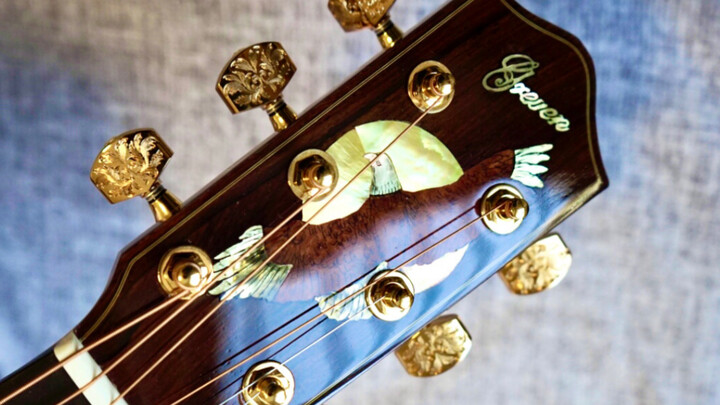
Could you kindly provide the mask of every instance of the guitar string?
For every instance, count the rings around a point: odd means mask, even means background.
[[[210,380],[178,400],[177,400],[170,405],[177,405],[211,384],[240,367],[261,353],[273,347],[278,343],[305,326],[313,322],[321,317],[326,313],[342,305],[356,296],[372,287],[383,279],[389,276],[435,248],[457,234],[463,231],[497,210],[504,206],[499,206],[472,220],[458,229],[402,263],[389,272],[383,274],[370,284],[357,291],[304,323],[295,329],[285,334],[275,341],[269,344],[242,361],[236,364],[229,369]]]
[[[387,262],[390,262],[447,227],[470,212],[475,208],[471,207],[442,225],[433,231],[424,236],[387,260]],[[229,358],[222,362],[226,363],[259,343],[279,330],[290,324],[317,307],[317,305],[312,305],[298,315],[287,321],[284,324],[267,335],[239,351]],[[322,320],[309,328],[309,329],[293,339],[283,347],[274,352],[270,357],[277,355],[303,336],[311,331],[322,323],[331,318],[323,318]],[[361,279],[369,275],[375,269],[371,269],[335,292],[331,297],[342,291]]]
[[[202,288],[197,294],[192,296],[167,317],[159,324],[155,326],[145,335],[139,341],[134,342],[132,346],[124,351],[120,357],[116,358],[98,374],[80,388],[57,404],[58,405],[64,405],[74,398],[81,394],[106,375],[122,362],[167,325],[178,315],[192,304],[196,298],[202,295],[212,287],[212,283],[224,276],[226,272],[231,271],[234,265],[245,257],[241,257],[234,262],[224,271],[219,274],[212,277],[205,287]],[[300,212],[303,206],[301,206],[290,216],[283,221],[279,226],[283,225]],[[264,239],[273,235],[278,227],[275,227]],[[262,239],[252,246],[259,246],[264,241]],[[187,291],[184,291],[180,294],[186,295]]]
[[[109,405],[114,405],[138,384],[166,358],[190,336],[222,306],[222,304],[231,298],[252,278],[258,273],[277,255],[286,247],[305,229],[309,226],[311,221],[327,207],[353,182],[378,159],[385,153],[406,133],[420,122],[442,98],[438,98],[402,131],[384,148],[361,169],[342,187],[325,202],[314,214],[310,216],[306,222],[282,244],[262,263],[221,299],[219,304],[215,306],[197,323],[185,334],[167,351],[146,370],[127,388],[114,400]],[[83,392],[103,376],[108,373],[104,369],[97,377],[70,396],[74,397]],[[64,405],[68,399],[66,400],[56,405]]]
[[[159,305],[141,315],[134,318],[104,336],[96,341],[82,348],[27,383],[17,389],[4,398],[0,399],[0,405],[2,405],[46,378],[83,354],[90,351],[130,328],[146,319],[175,302],[192,293],[186,290],[169,298]],[[235,261],[224,271],[217,275],[212,276],[205,287],[197,293],[189,297],[184,304],[169,316],[168,322],[183,310],[189,306],[196,298],[202,295],[213,286],[214,282],[225,276],[225,273],[231,271],[234,266],[254,251],[257,247],[262,245],[265,241],[271,237],[294,216],[299,214],[306,204],[314,200],[314,196],[299,207],[289,216],[262,238],[253,245]],[[88,387],[102,377],[101,374],[86,384]],[[157,327],[149,332],[153,334],[160,328]],[[64,404],[76,394],[60,403],[60,405]]]
[[[317,320],[334,309],[344,304],[358,295],[364,292],[387,277],[397,272],[410,263],[426,254],[452,237],[470,227],[497,210],[501,208],[505,208],[505,205],[500,205],[482,215],[475,218],[464,225],[403,262],[390,271],[382,274],[372,282],[316,315],[314,317],[270,343],[248,357],[232,366],[174,402],[170,405],[178,405],[195,394],[221,378],[222,378],[234,371],[262,353],[275,346],[279,343],[311,323]]]
[[[291,361],[298,357],[308,350],[328,337],[356,318],[369,308],[372,305],[369,305],[352,314],[349,318],[338,325],[310,344],[302,349],[280,364],[282,366],[286,366]],[[253,382],[228,398],[219,404],[217,405],[223,405],[235,398],[243,392],[253,387],[263,379],[271,374],[275,370],[270,370]],[[383,299],[383,296],[372,302],[373,306]],[[253,400],[261,393],[259,392],[250,398]]]
[[[433,231],[424,236],[387,260],[387,262],[390,262],[429,238],[435,234],[453,223],[474,209],[474,207],[471,207],[442,225]],[[226,363],[259,343],[279,330],[290,324],[317,307],[317,305],[312,305],[298,315],[287,321],[281,326],[265,336],[239,351],[229,358],[222,362]],[[293,339],[288,343],[270,356],[270,358],[281,352],[303,336],[311,331],[329,318],[323,318],[322,320],[309,328],[309,329]],[[368,276],[374,269],[371,269],[335,292],[331,297],[342,291],[363,278]],[[310,321],[303,326],[307,325]]]
[[[107,334],[100,339],[87,346],[85,346],[70,356],[49,369],[34,379],[12,392],[6,397],[0,400],[0,404],[4,404],[23,392],[46,378],[53,373],[61,368],[66,364],[81,355],[95,348],[145,319],[151,316],[187,295],[187,290],[164,301],[161,304],[146,312],[132,321],[127,323]]]

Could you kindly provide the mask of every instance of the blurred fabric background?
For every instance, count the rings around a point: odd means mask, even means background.
[[[550,292],[532,297],[512,297],[498,279],[491,280],[454,308],[472,332],[475,344],[468,360],[447,374],[430,380],[408,378],[393,358],[386,359],[329,402],[335,404],[720,404],[720,51],[720,0],[520,0],[523,6],[580,37],[594,58],[597,72],[599,141],[612,186],[559,228],[574,253],[573,270],[562,284]],[[164,175],[165,185],[185,200],[272,132],[262,110],[232,117],[212,89],[219,70],[237,48],[265,40],[280,40],[300,68],[284,94],[288,103],[300,111],[335,87],[380,50],[371,32],[344,34],[327,11],[325,0],[199,0],[195,1],[3,0],[0,4],[0,348],[0,377],[8,374],[57,341],[85,315],[103,290],[117,251],[153,223],[143,200],[109,206],[87,177],[93,158],[108,137],[138,126],[154,126],[176,152]],[[439,7],[443,0],[399,0],[391,13],[399,26],[408,29]]]

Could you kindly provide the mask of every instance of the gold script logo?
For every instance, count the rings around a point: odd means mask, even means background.
[[[486,90],[495,93],[506,92],[506,91],[519,97],[520,102],[530,110],[538,113],[540,117],[550,125],[554,126],[555,130],[559,132],[566,132],[570,130],[570,121],[566,118],[557,110],[551,107],[542,99],[538,93],[534,92],[522,81],[535,75],[535,71],[540,65],[527,55],[517,54],[513,54],[503,59],[501,68],[492,71],[485,76],[483,80],[483,85]]]
[[[487,74],[483,80],[483,85],[486,90],[493,92],[503,92],[509,90],[518,83],[527,78],[535,75],[535,71],[540,65],[527,55],[518,54],[514,54],[503,59],[502,63],[502,67]]]

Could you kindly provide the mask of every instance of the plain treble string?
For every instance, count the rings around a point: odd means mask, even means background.
[[[221,299],[219,303],[195,325],[186,333],[167,351],[146,370],[128,387],[114,400],[109,405],[114,405],[136,386],[166,358],[190,336],[208,319],[222,306],[222,304],[232,297],[253,277],[257,274],[278,254],[286,247],[305,229],[309,226],[311,221],[327,207],[351,184],[366,170],[399,140],[405,134],[419,123],[429,112],[441,98],[437,98],[428,108],[424,110],[417,119],[410,124],[402,131],[382,150],[377,155],[371,159],[342,187],[325,202],[316,212],[274,252],[262,263]],[[88,384],[83,390],[88,388],[90,384]]]
[[[504,207],[504,205],[500,205],[475,218],[420,252],[414,255],[390,271],[381,275],[371,283],[362,288],[316,315],[312,318],[257,351],[201,385],[174,402],[170,405],[178,405],[221,378],[226,376],[242,366],[252,359],[270,349],[311,323],[319,319],[327,313],[351,300],[386,278],[397,272],[402,268],[426,254],[454,236],[470,227],[487,216]],[[449,223],[454,222],[456,218],[450,221]],[[470,210],[465,211],[465,213],[469,212]]]

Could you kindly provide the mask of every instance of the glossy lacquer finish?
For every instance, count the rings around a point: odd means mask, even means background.
[[[237,393],[246,368],[265,358],[285,362],[295,375],[296,389],[293,404],[321,402],[497,271],[506,262],[608,185],[596,145],[594,121],[594,77],[590,58],[576,39],[557,28],[530,15],[513,2],[504,0],[461,0],[451,2],[403,38],[394,48],[385,51],[342,86],[299,117],[288,129],[276,134],[197,195],[167,222],[155,226],[120,254],[106,293],[74,332],[87,344],[166,299],[157,285],[157,267],[165,251],[187,243],[204,249],[212,258],[234,244],[246,229],[259,224],[268,232],[301,204],[287,185],[287,167],[295,155],[309,148],[327,149],[344,134],[358,126],[379,120],[414,121],[420,113],[407,96],[407,79],[414,67],[427,60],[438,60],[450,69],[457,80],[455,98],[445,111],[425,117],[418,125],[442,141],[465,173],[453,184],[413,192],[405,191],[369,198],[362,207],[347,217],[319,225],[312,225],[273,259],[273,263],[294,265],[274,299],[231,299],[125,398],[129,404],[163,404],[172,402],[319,313],[315,297],[340,290],[473,205],[493,184],[506,183],[518,187],[530,205],[529,215],[516,232],[500,236],[489,231],[479,222],[411,264],[428,264],[469,244],[457,266],[432,287],[418,293],[408,315],[395,323],[371,319],[352,320],[316,344],[311,345],[343,322],[324,317],[188,399],[185,404],[217,404]],[[200,299],[111,373],[110,378],[120,392],[220,300],[208,294]],[[569,131],[551,124],[508,91],[489,91],[482,83],[487,74],[500,68],[505,57],[525,54],[540,65],[522,83],[570,122]],[[102,367],[133,344],[172,311],[173,307],[97,349],[91,354]],[[541,183],[517,181],[518,152],[538,145],[549,160],[540,159],[547,172],[536,174]],[[451,227],[388,262],[390,269],[476,216],[471,210]],[[271,253],[303,222],[299,215],[264,246]],[[0,394],[38,374],[30,367],[0,384]],[[30,395],[13,403],[40,403]],[[57,395],[60,401],[67,389]]]

